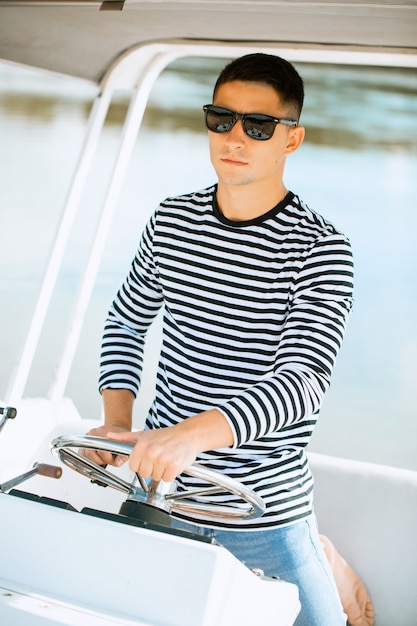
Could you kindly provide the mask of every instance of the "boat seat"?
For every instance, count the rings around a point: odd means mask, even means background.
[[[320,532],[330,538],[340,552],[363,579],[374,603],[377,626],[410,626],[417,623],[417,597],[415,591],[417,576],[417,544],[416,531],[417,509],[417,472],[368,463],[310,453],[309,458],[315,481],[315,507]]]

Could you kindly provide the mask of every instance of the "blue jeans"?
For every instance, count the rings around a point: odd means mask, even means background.
[[[315,516],[289,526],[263,531],[229,531],[200,527],[174,520],[172,526],[179,528],[184,528],[200,534],[213,537],[248,567],[262,569],[266,576],[274,576],[297,585],[300,597],[301,611],[295,623],[296,626],[346,626],[346,619],[332,573],[319,537]]]

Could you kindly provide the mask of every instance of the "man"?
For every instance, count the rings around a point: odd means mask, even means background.
[[[335,626],[346,622],[333,578],[318,535],[313,510],[313,481],[305,454],[341,343],[352,303],[353,276],[350,243],[341,233],[284,187],[283,176],[286,158],[298,149],[304,138],[304,128],[298,124],[304,97],[303,82],[293,66],[279,57],[252,53],[230,63],[220,75],[214,90],[213,103],[204,107],[212,163],[219,182],[208,189],[163,201],[148,223],[130,271],[111,308],[104,332],[100,384],[105,410],[105,425],[91,433],[135,444],[128,465],[144,477],[170,481],[177,477],[180,485],[192,487],[193,479],[180,474],[195,461],[227,474],[254,489],[265,500],[267,511],[260,519],[210,523],[201,532],[209,533],[250,567],[262,568],[265,573],[298,584],[302,608],[296,625]],[[164,315],[163,341],[157,375],[156,394],[143,431],[131,433],[133,401],[140,383],[144,339],[147,329],[162,306]],[[117,465],[124,461],[104,453],[89,452],[92,460]],[[184,520],[203,528],[202,519],[182,516]],[[224,502],[224,496],[212,496],[213,502]]]

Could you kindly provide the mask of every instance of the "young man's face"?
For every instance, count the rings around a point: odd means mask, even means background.
[[[263,141],[257,140],[247,136],[239,119],[230,131],[222,134],[209,131],[210,153],[210,158],[219,180],[219,185],[250,185],[256,183],[261,190],[263,184],[271,185],[281,185],[286,156],[297,149],[304,136],[304,129],[300,127],[291,128],[278,123],[271,138]],[[279,94],[269,85],[262,83],[231,81],[220,86],[216,93],[213,104],[217,106],[226,108],[238,113],[260,113],[280,118],[285,117],[291,117],[280,101]]]

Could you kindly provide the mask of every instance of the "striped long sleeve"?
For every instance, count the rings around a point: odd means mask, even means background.
[[[198,461],[212,468],[225,472],[259,492],[267,504],[267,512],[261,520],[229,522],[231,527],[265,527],[293,522],[308,515],[312,508],[312,479],[305,454],[342,340],[352,303],[353,275],[351,250],[348,239],[291,193],[269,213],[246,223],[226,220],[216,205],[214,187],[196,193],[165,200],[158,208],[146,228],[130,271],[111,308],[104,335],[100,387],[130,388],[136,393],[140,384],[144,338],[148,327],[159,310],[163,306],[163,342],[158,369],[155,400],[148,415],[147,428],[165,427],[212,407],[218,408],[228,421],[234,434],[234,447],[203,453]],[[193,478],[181,477],[184,487],[196,484]]]

